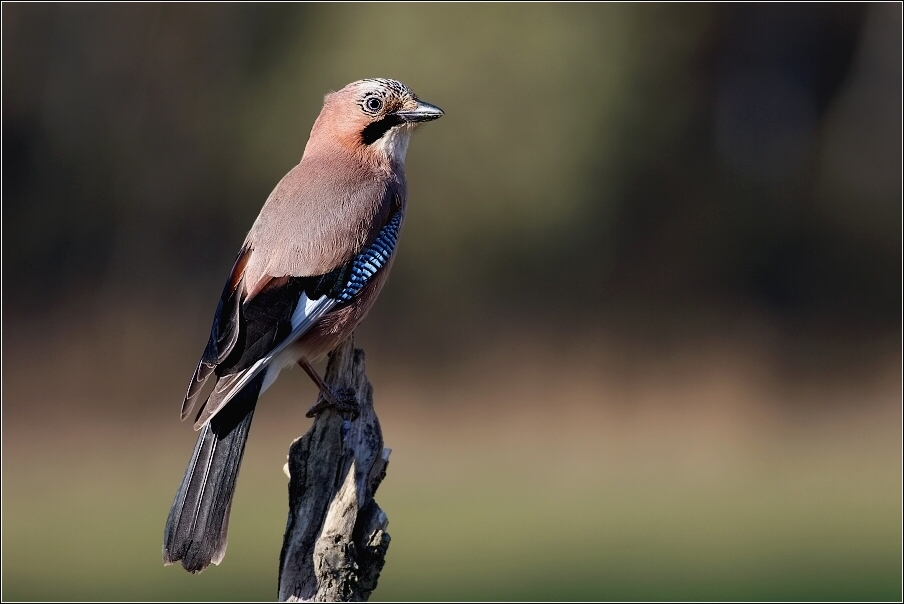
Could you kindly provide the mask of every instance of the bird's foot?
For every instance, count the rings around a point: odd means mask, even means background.
[[[341,389],[322,391],[322,396],[318,402],[307,411],[306,417],[312,418],[316,416],[321,412],[328,408],[335,408],[341,415],[350,414],[352,421],[358,418],[360,414],[360,407],[357,401],[356,394],[356,390],[352,388],[341,388]]]

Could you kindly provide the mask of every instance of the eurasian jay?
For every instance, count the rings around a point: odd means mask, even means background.
[[[328,404],[354,410],[353,392],[331,392],[311,366],[349,336],[371,307],[387,278],[407,203],[404,161],[411,133],[419,123],[442,117],[441,109],[421,101],[403,83],[388,79],[364,79],[327,95],[300,161],[277,185],[263,206],[238,255],[216,309],[210,336],[181,407],[184,420],[199,400],[208,380],[215,385],[198,410],[194,427],[201,432],[166,523],[163,556],[166,565],[180,561],[189,572],[199,572],[211,563],[218,564],[225,554],[228,519],[238,472],[258,396],[275,380],[280,370],[298,363],[314,379]]]

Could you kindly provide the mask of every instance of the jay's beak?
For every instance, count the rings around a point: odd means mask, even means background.
[[[404,121],[410,123],[424,122],[434,120],[443,116],[444,112],[438,107],[422,101],[418,101],[416,106],[413,110],[401,111],[396,112],[396,115]]]

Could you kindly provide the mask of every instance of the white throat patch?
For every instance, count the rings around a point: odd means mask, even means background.
[[[387,132],[378,140],[372,144],[372,148],[377,152],[383,154],[390,159],[398,163],[404,163],[411,134],[414,128],[414,124],[404,124],[392,128]]]

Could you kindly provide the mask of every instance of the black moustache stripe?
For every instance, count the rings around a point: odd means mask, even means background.
[[[396,114],[389,114],[383,118],[366,126],[361,134],[362,140],[364,144],[368,145],[372,144],[382,138],[385,133],[393,127],[401,124],[405,121]]]

